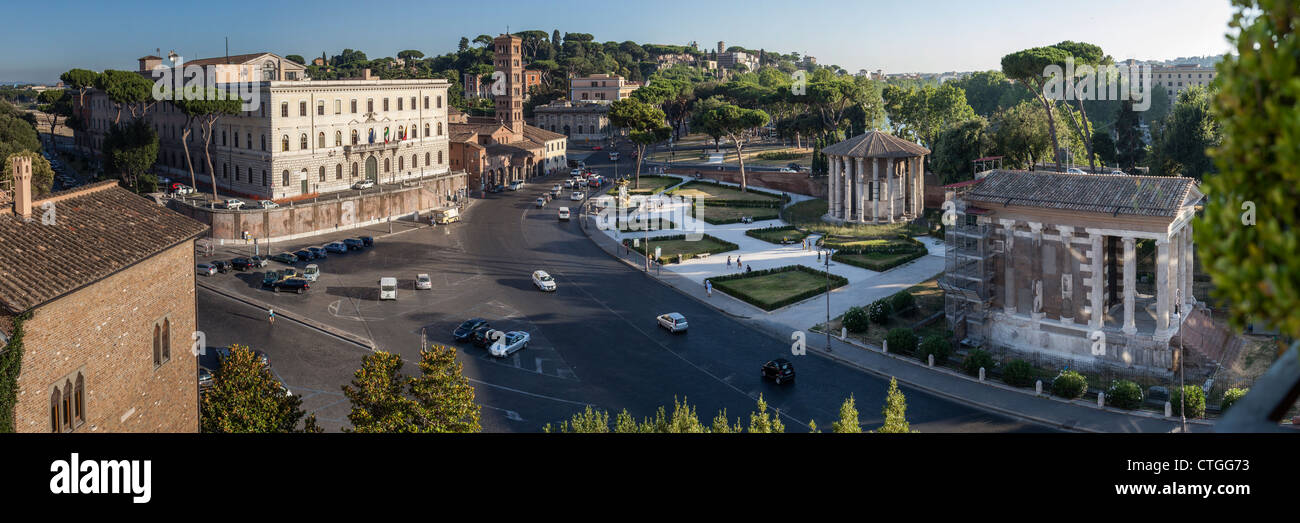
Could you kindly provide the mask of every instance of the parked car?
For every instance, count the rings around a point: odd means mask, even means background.
[[[1108,174],[1115,175],[1124,175],[1128,174],[1121,170],[1117,169],[1113,170]]]
[[[278,282],[282,279],[280,275],[279,271],[267,271],[263,273],[262,287],[272,287]]]
[[[537,207],[544,207],[546,203],[546,198],[542,197],[538,197],[535,201]]]
[[[223,205],[225,209],[237,210],[241,209],[245,203],[243,201],[236,199],[226,199]]]
[[[194,193],[195,189],[184,184],[178,183],[172,184],[172,190],[174,194],[181,195],[186,195]]]
[[[557,289],[557,285],[554,279],[545,270],[537,270],[532,273],[532,280],[535,286],[540,290],[547,292],[552,292]]]
[[[276,202],[269,200],[259,200],[259,204],[260,208],[265,209],[272,209],[280,207]]]
[[[793,383],[795,379],[795,371],[792,363],[787,360],[782,358],[771,360],[764,364],[762,368],[762,377],[765,379],[773,379],[777,385],[784,383]]]
[[[1072,174],[1081,175],[1086,174],[1082,169],[1076,168],[1070,168],[1066,170],[1068,174]]]
[[[343,242],[347,250],[362,250],[364,247],[364,243],[361,239],[357,238],[351,238],[343,240]]]
[[[304,269],[303,274],[303,278],[310,282],[315,282],[319,279],[320,271],[318,264],[308,264]]]
[[[283,263],[288,264],[294,264],[299,260],[295,254],[286,252],[277,254],[271,257],[272,260]]]
[[[340,242],[332,242],[325,245],[324,248],[327,251],[335,253],[347,253],[348,247],[344,243]]]
[[[273,289],[275,292],[286,291],[292,291],[301,294],[310,288],[309,282],[303,278],[290,278],[288,279],[280,280],[273,285]]]
[[[393,277],[381,277],[379,281],[380,291],[379,300],[397,300],[397,280]]]
[[[598,145],[596,145],[592,147],[593,152],[594,151],[598,151],[602,150],[602,147]]]
[[[269,261],[268,259],[260,256],[253,256],[249,258],[251,264],[255,267],[260,268],[264,267],[268,265]]]
[[[570,211],[568,207],[560,207],[558,213],[558,217],[559,221],[568,221],[570,218]]]
[[[422,273],[417,275],[415,282],[415,289],[420,290],[432,290],[432,284],[430,276]]]
[[[304,249],[302,250],[296,251],[292,254],[296,255],[297,261],[302,262],[309,261],[315,258],[315,255],[309,250]]]
[[[363,236],[359,237],[362,242],[363,247],[371,247],[374,245],[374,241],[373,237],[367,236]]]
[[[315,259],[322,259],[327,257],[328,253],[325,248],[317,247],[310,247],[306,250],[310,251]]]
[[[362,190],[374,187],[375,186],[375,182],[368,179],[364,179],[357,182],[352,185],[352,189],[358,190]]]
[[[213,385],[213,376],[211,371],[205,367],[200,366],[198,370],[198,383],[200,391],[204,391]]]
[[[205,263],[201,263],[196,265],[196,274],[206,276],[213,276],[218,272],[215,266],[211,264]]]
[[[508,187],[509,191],[518,191],[523,185],[523,181],[515,181],[510,183]]]
[[[489,348],[489,352],[492,356],[499,357],[506,357],[515,352],[526,348],[530,340],[530,336],[527,332],[519,331],[511,331],[505,333],[501,336],[493,341]]]
[[[470,337],[470,341],[476,346],[480,348],[485,348],[497,339],[503,334],[499,331],[491,328],[485,325],[474,330]]]
[[[223,260],[211,261],[211,265],[215,267],[217,271],[221,273],[225,273],[229,271],[231,267],[229,262]]]
[[[480,327],[484,327],[489,325],[486,319],[479,318],[472,318],[465,321],[454,330],[452,334],[454,339],[457,341],[463,341],[469,339],[473,332]]]
[[[568,189],[569,188],[573,188],[574,182],[572,179],[565,179],[563,183],[564,188]]]
[[[241,257],[239,258],[235,258],[230,261],[230,267],[234,269],[239,271],[243,271],[253,267],[253,263],[250,259]]]
[[[686,331],[688,327],[688,323],[685,317],[679,313],[674,312],[661,315],[656,318],[658,325],[673,333]]]
[[[494,193],[500,193],[504,191],[506,187],[502,184],[496,184],[489,189],[489,192]]]
[[[795,170],[788,167],[784,167],[780,169],[779,168],[779,172],[784,173],[795,173],[799,172]]]

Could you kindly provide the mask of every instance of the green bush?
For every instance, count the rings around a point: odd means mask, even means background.
[[[1186,385],[1180,389],[1175,388],[1171,393],[1172,414],[1179,417],[1182,407],[1182,399],[1185,394],[1187,398],[1185,415],[1189,418],[1200,418],[1204,417],[1206,404],[1204,392],[1199,386],[1193,385]]]
[[[895,328],[887,332],[886,339],[888,345],[889,351],[893,353],[906,354],[910,354],[914,352],[917,347],[918,340],[916,335],[908,328]]]
[[[951,345],[946,337],[938,335],[929,335],[920,344],[916,356],[923,361],[928,362],[929,355],[934,354],[935,365],[946,363],[952,349]]]
[[[767,152],[762,152],[757,155],[758,159],[777,161],[799,159],[805,157],[809,153],[804,153],[788,151],[771,151]]]
[[[1087,380],[1083,375],[1075,371],[1066,370],[1061,372],[1052,382],[1052,391],[1054,395],[1069,399],[1078,399],[1083,397],[1087,390]]]
[[[1141,386],[1132,381],[1126,380],[1114,380],[1106,392],[1106,404],[1123,409],[1135,409],[1141,406],[1143,398],[1143,392]]]
[[[901,291],[890,298],[890,305],[892,310],[896,313],[909,309],[914,305],[915,300],[912,294],[907,291]]]
[[[981,349],[975,349],[967,355],[962,364],[965,372],[973,376],[977,376],[981,367],[986,369],[986,372],[991,371],[994,365],[994,361],[990,353]]]
[[[883,324],[888,318],[892,311],[889,304],[886,300],[882,299],[874,302],[869,305],[868,310],[869,318],[872,323]]]
[[[841,324],[851,332],[858,333],[864,332],[868,330],[870,323],[866,310],[862,307],[854,306],[844,313]]]
[[[1029,387],[1034,385],[1036,380],[1036,374],[1034,368],[1027,361],[1020,359],[1015,359],[1008,363],[1003,370],[1003,378],[1006,383],[1018,387]]]
[[[1221,413],[1225,411],[1236,402],[1246,395],[1249,389],[1247,388],[1230,388],[1224,392],[1223,398],[1220,404],[1220,409]]]

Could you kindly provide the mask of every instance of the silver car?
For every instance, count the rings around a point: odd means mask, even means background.
[[[661,315],[657,317],[657,324],[662,327],[673,333],[686,331],[688,327],[688,323],[685,317],[679,313],[674,312]]]
[[[510,331],[495,337],[495,341],[489,346],[489,352],[492,356],[499,357],[505,357],[527,347],[530,340],[530,336],[527,332],[521,331]]]

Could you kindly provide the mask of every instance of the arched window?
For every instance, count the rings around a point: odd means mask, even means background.
[[[412,156],[411,168],[414,169],[418,167],[418,156],[414,154]]]
[[[167,362],[170,358],[170,320],[165,318],[162,327],[162,338],[161,342],[162,350],[162,362]]]
[[[72,420],[72,399],[73,391],[71,381],[65,380],[64,386],[61,392],[62,397],[61,414],[61,418],[64,431],[71,431],[73,427]]]
[[[430,135],[430,126],[427,122],[424,126],[424,137],[429,137]]]
[[[442,165],[443,163],[443,153],[442,151],[438,151],[438,156],[437,154],[438,161],[438,165]]]
[[[437,135],[442,137],[443,133],[443,126],[441,122],[437,122]]]
[[[426,152],[425,155],[425,165],[426,167],[430,165],[430,153]]]
[[[342,146],[343,144],[342,139],[342,135],[341,131],[336,131],[335,142],[335,146]]]
[[[263,70],[262,81],[272,81],[277,80],[276,65],[274,61],[269,60],[264,63],[262,68]]]
[[[384,172],[386,173],[390,172],[390,159],[385,158],[384,163]]]
[[[283,135],[282,138],[282,151],[289,151],[289,139],[287,135]]]
[[[399,125],[397,129],[396,139],[401,140],[405,139],[405,128],[403,125]],[[399,98],[399,104],[402,98]]]
[[[398,168],[399,172],[404,169],[404,157],[398,157]],[[400,97],[399,100],[401,100]]]
[[[358,132],[356,129],[352,129],[350,134],[351,138],[351,144],[353,145],[357,145],[359,140],[359,137]]]
[[[337,164],[336,165],[336,180],[340,180],[342,179],[343,171],[343,167],[341,163]]]
[[[62,432],[63,427],[61,410],[62,404],[62,396],[59,389],[55,387],[50,396],[50,408],[51,432],[57,433]]]
[[[161,366],[162,362],[161,328],[160,325],[154,324],[153,341],[153,363],[155,367]]]
[[[318,132],[318,141],[317,148],[326,148],[326,138],[324,132]]]
[[[85,422],[85,383],[84,376],[80,373],[78,373],[75,384],[74,399],[73,408],[74,406],[74,422],[79,425]]]
[[[357,162],[354,162],[351,164],[350,177],[354,178],[358,176],[358,172],[359,167]]]
[[[289,187],[290,179],[290,175],[288,170],[284,170],[282,173],[282,186]]]
[[[300,136],[300,150],[304,150],[308,148],[308,141],[306,133],[302,133]]]

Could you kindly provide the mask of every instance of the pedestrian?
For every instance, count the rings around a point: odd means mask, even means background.
[[[752,267],[747,265],[746,264],[745,272],[747,273],[752,272]]]
[[[274,309],[268,309],[268,320],[270,325],[273,325],[275,321],[275,314],[273,310]]]
[[[709,297],[711,298],[712,294],[712,287],[711,280],[706,280],[706,290]]]
[[[731,265],[731,256],[728,256],[726,261],[727,267],[730,267]]]
[[[737,254],[736,261],[736,267],[739,269],[741,265],[741,257],[738,255]]]

